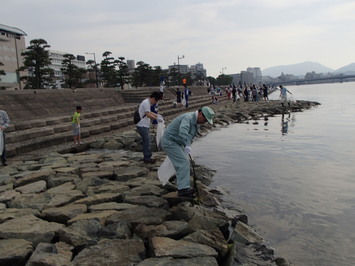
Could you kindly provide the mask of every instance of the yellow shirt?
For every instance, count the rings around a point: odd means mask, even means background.
[[[80,124],[80,113],[79,112],[75,112],[72,118],[72,123],[76,124]]]

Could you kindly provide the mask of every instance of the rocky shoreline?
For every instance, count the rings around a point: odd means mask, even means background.
[[[165,158],[165,154],[161,150],[153,153],[158,162],[150,165],[144,164],[142,160],[140,136],[132,129],[116,134],[98,138],[80,146],[67,145],[55,151],[44,151],[28,160],[12,160],[8,166],[0,168],[0,265],[199,265],[291,265],[284,258],[275,258],[273,250],[266,247],[263,238],[249,226],[247,215],[237,210],[226,209],[223,205],[224,189],[212,189],[208,187],[213,177],[213,171],[201,165],[195,165],[195,169],[200,198],[198,202],[190,202],[177,197],[175,179],[163,187],[157,177],[157,170]],[[215,126],[202,126],[201,137],[216,128],[252,119],[265,119],[270,116],[290,112],[298,112],[319,105],[315,102],[298,101],[288,106],[282,107],[279,101],[252,103],[222,103],[212,106],[216,113]]]

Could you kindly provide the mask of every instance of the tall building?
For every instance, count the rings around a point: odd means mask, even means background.
[[[127,60],[127,65],[129,73],[133,73],[135,69],[135,60]]]
[[[64,75],[61,70],[62,66],[62,62],[64,59],[64,55],[69,53],[59,51],[49,50],[49,57],[51,61],[51,65],[48,66],[54,70],[54,75],[55,87],[58,88],[62,88],[62,84],[64,79]],[[79,55],[77,55],[75,60],[72,61],[73,64],[80,68],[87,69],[86,66],[85,56]]]
[[[248,67],[247,69],[247,73],[248,72],[253,74],[253,77],[254,83],[261,83],[262,81],[262,73],[260,68],[258,67]]]
[[[26,33],[20,29],[6,25],[0,24],[0,62],[4,65],[0,65],[0,70],[5,70],[5,75],[0,75],[0,89],[23,89],[24,85],[20,80],[20,76],[25,72],[19,72],[16,70],[23,66],[23,56],[20,54],[26,50],[25,39]]]

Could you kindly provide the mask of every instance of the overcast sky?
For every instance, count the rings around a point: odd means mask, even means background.
[[[198,63],[203,63],[208,75],[216,77],[223,71],[225,74],[238,73],[248,67],[260,67],[262,70],[272,66],[294,64],[306,61],[318,62],[334,70],[354,62],[355,38],[355,1],[345,0],[95,0],[63,0],[59,1],[49,0],[0,0],[0,24],[19,28],[27,33],[26,47],[30,40],[41,38],[47,41],[53,50],[83,55],[87,52],[95,52],[97,61],[101,61],[103,52],[110,51],[115,58],[121,57],[145,62],[152,66],[160,66],[164,68],[178,62],[177,56],[185,55],[184,59],[180,59],[180,64],[192,65]],[[92,55],[86,55],[86,59],[93,59]]]

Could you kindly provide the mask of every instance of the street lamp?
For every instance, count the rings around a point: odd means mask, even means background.
[[[96,84],[96,88],[98,88],[98,73],[97,68],[96,57],[95,53],[92,53],[86,52],[86,54],[90,54],[94,56],[95,68],[94,67],[95,73],[95,78]]]
[[[222,74],[223,76],[224,72],[223,71],[228,68],[224,67],[222,67],[221,75]]]
[[[180,72],[180,67],[179,60],[184,58],[184,55],[180,56],[179,55],[177,56],[178,62],[178,67],[179,79],[179,83],[177,84],[180,84],[181,73]]]

